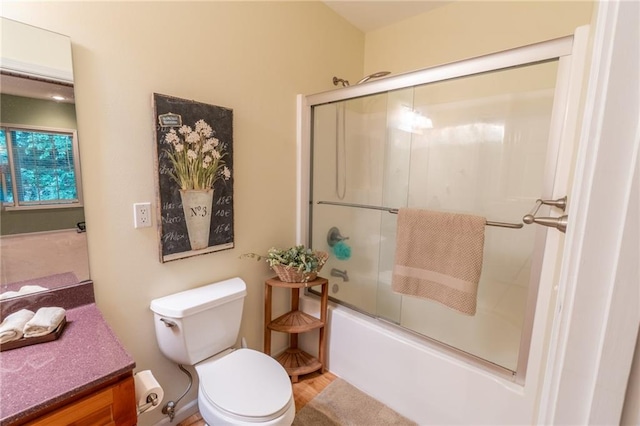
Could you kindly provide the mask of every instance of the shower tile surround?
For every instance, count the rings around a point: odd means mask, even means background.
[[[24,347],[0,353],[0,398],[2,405],[0,424],[5,425],[17,424],[59,405],[66,400],[131,372],[135,366],[134,360],[123,347],[106,322],[95,304],[92,282],[88,281],[78,285],[6,300],[0,303],[2,318],[23,308],[34,310],[44,306],[60,306],[67,310],[67,326],[58,340]]]

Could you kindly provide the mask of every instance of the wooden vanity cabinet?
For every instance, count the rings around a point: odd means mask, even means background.
[[[85,426],[101,426],[105,425],[124,426],[134,426],[137,422],[134,378],[130,372],[126,377],[119,379],[115,382],[88,391],[70,401],[64,401],[62,406],[48,413],[29,421],[25,425],[42,426],[58,426],[62,425]]]

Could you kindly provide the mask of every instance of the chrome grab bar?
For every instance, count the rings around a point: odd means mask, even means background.
[[[534,217],[542,205],[548,205],[559,208],[563,211],[565,211],[567,204],[567,196],[554,200],[546,200],[538,199],[532,211],[523,217],[523,222],[526,224],[534,224],[532,223],[555,228],[564,233],[566,230],[568,222],[568,215],[563,215],[559,217]]]

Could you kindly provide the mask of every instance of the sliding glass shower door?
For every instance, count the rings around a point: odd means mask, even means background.
[[[540,265],[535,260],[545,230],[531,226],[516,228],[487,226],[485,230],[484,262],[478,290],[477,313],[473,316],[462,314],[434,301],[395,293],[391,288],[396,246],[397,208],[406,207],[483,216],[489,221],[521,224],[522,217],[547,190],[557,154],[548,144],[558,64],[556,60],[462,77],[316,106],[312,110],[310,243],[314,248],[326,250],[332,254],[322,274],[330,279],[330,296],[336,301],[368,314],[393,323],[440,343],[511,371],[516,369],[527,303],[534,303]]]

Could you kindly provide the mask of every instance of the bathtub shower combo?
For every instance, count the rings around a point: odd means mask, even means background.
[[[325,267],[331,271],[331,296],[337,301],[513,371],[516,367],[528,295],[532,280],[536,227],[521,227],[521,219],[544,193],[544,174],[557,68],[557,60],[544,63],[432,83],[318,105],[313,108],[312,167],[312,199],[310,245],[334,254]],[[469,317],[432,301],[398,294],[390,289],[396,246],[397,210],[401,206],[441,211],[462,212],[486,217],[489,222],[485,234],[484,261],[479,289],[477,315]],[[333,250],[347,246],[352,250],[349,259],[340,260]]]
[[[333,301],[372,319],[371,324],[411,338],[515,384],[523,384],[531,346],[533,326],[545,256],[560,259],[558,242],[566,226],[567,183],[573,149],[561,139],[570,102],[571,78],[576,62],[571,63],[574,36],[401,75],[379,78],[375,73],[360,84],[350,86],[336,76],[333,83],[343,88],[300,98],[300,178],[299,241],[332,254],[323,272],[330,280],[330,296]],[[435,301],[394,292],[391,285],[396,251],[397,211],[402,207],[485,216],[484,254],[475,315],[465,315]],[[547,306],[552,303],[548,284],[544,284]],[[548,239],[557,244],[551,250]]]

